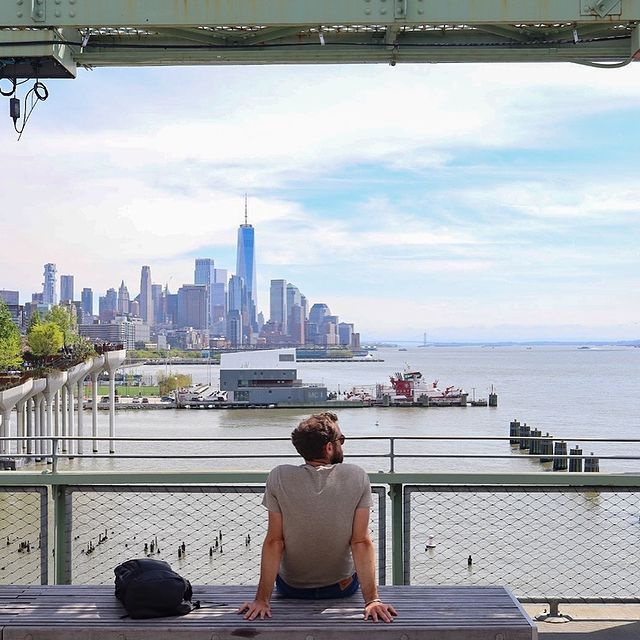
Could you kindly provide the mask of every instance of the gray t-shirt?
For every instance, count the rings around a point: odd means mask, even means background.
[[[369,479],[365,471],[356,465],[339,463],[317,467],[307,464],[298,466],[282,465],[274,468],[268,476],[263,503],[269,511],[283,513],[284,551],[279,572],[283,580],[291,586],[301,588],[313,588],[327,586],[349,577],[355,572],[350,547],[354,514],[357,508],[370,508],[372,503]]]

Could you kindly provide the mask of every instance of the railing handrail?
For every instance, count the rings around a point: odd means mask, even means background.
[[[367,473],[373,485],[414,485],[525,486],[608,487],[640,487],[640,473],[608,473],[526,472],[516,473],[494,472],[393,472],[380,471]],[[37,472],[14,471],[0,474],[0,486],[67,485],[113,484],[124,485],[166,484],[177,485],[231,483],[264,484],[269,470],[120,471],[59,471],[55,473],[47,470]]]
[[[126,441],[171,442],[234,441],[240,442],[249,441],[277,441],[290,442],[291,438],[287,436],[268,436],[230,437],[224,436],[202,437],[176,437],[122,436],[115,437],[105,436],[84,436],[80,437],[76,435],[38,436],[14,436],[8,437],[0,437],[0,441],[33,440],[70,439],[75,440]],[[403,436],[389,435],[385,436],[367,435],[365,436],[347,436],[347,441],[366,441],[370,440],[419,441],[439,440],[444,441],[508,441],[514,439],[514,436],[451,436],[447,435],[425,436]],[[523,440],[539,441],[552,439],[559,442],[587,442],[640,443],[640,438],[620,438],[576,437],[572,436],[560,437],[549,435],[540,437],[528,436],[515,436],[518,441]]]
[[[223,453],[184,453],[150,454],[146,451],[139,453],[115,453],[115,443],[120,442],[178,442],[182,444],[210,442],[219,442],[245,444],[271,442],[289,443],[291,438],[284,436],[273,437],[267,436],[233,437],[226,436],[196,437],[165,436],[159,437],[134,436],[106,437],[59,434],[60,435],[3,437],[0,441],[15,441],[32,444],[39,441],[50,443],[43,447],[46,451],[35,453],[31,450],[21,453],[9,453],[0,454],[0,458],[45,460],[52,463],[52,471],[57,473],[59,461],[67,459],[120,459],[177,460],[292,459],[300,457],[290,449],[283,451],[256,453],[227,452]],[[395,472],[396,461],[403,460],[446,459],[469,460],[531,460],[543,458],[547,462],[559,460],[570,461],[611,460],[640,461],[640,455],[614,454],[577,453],[571,450],[561,454],[557,451],[532,453],[528,451],[517,457],[512,453],[506,454],[489,452],[422,453],[398,451],[396,444],[409,442],[462,441],[514,442],[513,436],[460,436],[430,435],[426,436],[390,435],[357,435],[348,438],[350,442],[383,442],[387,444],[386,450],[367,452],[349,451],[351,459],[369,459],[388,460],[390,472]],[[67,443],[72,442],[94,442],[94,452],[86,454],[74,452],[72,447],[67,451]],[[639,443],[639,438],[584,438],[581,442]],[[517,438],[518,444],[525,440],[551,440],[565,442],[571,438],[556,439],[551,436],[522,436]],[[97,442],[110,442],[108,454],[97,453]],[[579,471],[570,470],[571,475]]]

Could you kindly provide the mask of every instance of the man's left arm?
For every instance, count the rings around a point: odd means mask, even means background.
[[[374,623],[380,620],[391,623],[397,612],[393,606],[385,603],[379,598],[376,581],[376,572],[375,549],[369,534],[369,507],[355,509],[350,545],[355,566],[360,583],[362,593],[365,601],[364,620],[371,618]]]

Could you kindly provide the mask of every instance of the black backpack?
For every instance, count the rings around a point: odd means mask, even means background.
[[[114,568],[115,578],[115,595],[124,606],[130,618],[137,619],[184,615],[199,607],[199,602],[191,603],[192,589],[190,582],[172,570],[168,563],[160,560],[150,559],[131,559]]]

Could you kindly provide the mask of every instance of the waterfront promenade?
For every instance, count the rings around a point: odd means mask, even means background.
[[[640,604],[615,605],[609,604],[596,604],[590,605],[568,604],[563,606],[561,610],[572,617],[571,622],[561,623],[537,622],[539,637],[543,640],[637,640],[640,636]],[[524,608],[531,617],[535,618],[540,612],[540,606],[524,604]]]
[[[640,603],[637,593],[640,477],[636,474],[536,473],[435,473],[370,472],[373,493],[372,536],[378,549],[380,584],[487,586],[504,585],[511,589],[534,618],[555,601],[561,613],[572,615],[574,621],[565,624],[539,623],[541,634],[548,638],[637,638]],[[51,467],[0,473],[0,541],[0,584],[112,584],[115,565],[130,557],[149,555],[166,560],[195,584],[256,584],[260,549],[266,518],[260,503],[266,471],[90,471],[90,457],[61,455],[54,472]],[[366,455],[366,437],[350,442],[354,454]],[[206,467],[206,457],[190,456],[191,467]],[[119,453],[108,457],[130,464],[131,454]],[[267,469],[272,463],[254,457],[253,466]],[[115,439],[118,451],[126,450],[128,439]],[[241,461],[243,453],[229,451],[230,460]],[[146,456],[158,469],[163,456],[154,457]],[[424,548],[431,535],[436,548]],[[26,541],[31,545],[29,552],[19,550]],[[473,555],[473,566],[467,566],[467,555]],[[183,542],[187,553],[176,553]],[[274,442],[274,448],[282,451],[282,443]],[[143,461],[145,453],[132,456]],[[84,470],[72,470],[81,462]]]

